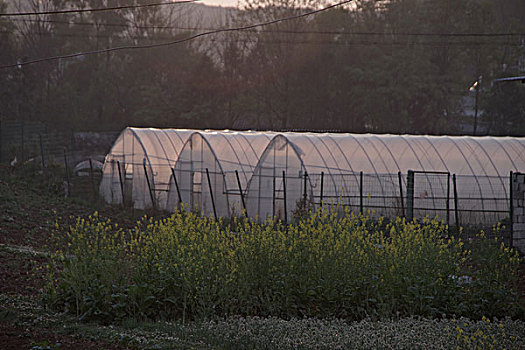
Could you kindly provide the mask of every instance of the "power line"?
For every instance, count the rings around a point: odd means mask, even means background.
[[[444,37],[505,37],[514,36],[518,37],[525,36],[525,32],[493,33],[441,33],[431,32],[427,33],[421,32],[368,32],[356,31],[352,32],[348,31],[323,31],[303,30],[299,31],[289,30],[267,30],[263,32],[256,30],[251,30],[258,33],[273,33],[296,34],[310,34],[333,35],[347,35],[366,36],[381,35],[404,36],[417,36]],[[49,20],[31,19],[22,19],[13,21],[44,23],[57,24],[64,24],[84,26],[101,26],[143,29],[170,29],[196,31],[213,31],[222,29],[224,28],[196,27],[170,26],[128,25],[130,24],[112,23],[78,22],[72,21]]]
[[[143,45],[131,45],[115,47],[91,51],[79,52],[71,54],[56,56],[41,58],[29,61],[13,64],[0,66],[0,69],[14,68],[36,63],[77,57],[111,52],[124,50],[145,49],[169,46],[193,40],[200,37],[218,33],[239,31],[257,28],[310,16],[351,2],[353,0],[347,0],[316,10],[293,16],[277,19],[271,21],[233,28],[218,29],[218,30],[204,32],[181,39],[163,43]]]
[[[399,46],[403,45],[426,46],[458,46],[462,47],[473,46],[520,46],[520,43],[497,41],[406,41],[394,40],[390,41],[366,40],[343,40],[345,41],[334,40],[268,40],[256,38],[234,39],[236,40],[224,39],[200,39],[210,42],[226,42],[249,43],[273,44],[278,45],[282,44],[289,45],[306,45],[310,44],[343,46],[348,45],[390,45]],[[45,32],[41,33],[32,33],[40,36],[89,39],[91,38],[96,39],[96,38],[107,39],[111,38],[125,40],[147,40],[152,41],[173,39],[173,37],[157,35],[151,37],[139,36],[118,36],[105,34],[85,35],[70,33],[56,33]],[[9,34],[9,31],[0,31],[1,34]],[[18,36],[25,36],[22,34],[14,34]]]
[[[181,4],[186,3],[192,3],[200,0],[180,0],[178,1],[171,1],[159,3],[154,3],[138,5],[130,5],[111,7],[100,8],[84,9],[58,10],[37,12],[29,12],[7,13],[0,13],[0,17],[12,17],[27,16],[50,15],[70,14],[75,13],[98,12],[140,8],[155,7],[169,5]]]

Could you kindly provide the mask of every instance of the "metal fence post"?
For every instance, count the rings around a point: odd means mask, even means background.
[[[239,191],[241,199],[242,205],[243,205],[244,213],[247,217],[248,216],[245,202],[244,195],[241,184],[239,175],[237,170],[235,170],[235,172],[237,180]]]
[[[70,191],[71,193],[70,186],[70,181],[68,165],[67,159],[66,148],[64,148],[63,151],[64,160],[66,176],[67,186],[67,195],[70,196]]]
[[[285,224],[287,224],[287,203],[286,186],[286,174],[284,170],[283,170],[282,174],[283,178],[283,188],[284,206],[284,210]]]
[[[398,174],[399,186],[400,196],[400,200],[402,216],[404,217],[405,215],[405,211],[403,194],[402,183],[402,174],[399,170]]]
[[[322,207],[323,203],[323,193],[324,187],[323,189],[324,183],[324,172],[321,172],[321,176],[320,191],[320,204]]]
[[[458,206],[457,185],[456,182],[456,174],[453,174],[452,177],[453,187],[455,214],[456,227],[459,235],[460,229],[459,217]]]
[[[122,175],[121,166],[120,161],[117,161],[118,170],[120,186],[121,190],[121,195],[122,205],[125,206],[124,193],[124,187]]]
[[[3,144],[2,123],[0,119],[0,163],[2,163],[3,159]]]
[[[42,137],[41,133],[39,133],[39,139],[41,155],[41,161],[43,169],[45,169],[46,165],[45,161],[45,157],[43,144]],[[67,166],[66,167],[67,169]]]
[[[147,170],[146,161],[145,157],[143,160],[143,166],[147,183],[152,204],[153,209],[156,209],[155,201],[153,192],[149,177]]]
[[[446,211],[446,215],[447,225],[451,224],[450,223],[450,183],[451,178],[450,173],[448,173],[447,178],[447,194]]]
[[[215,220],[219,219],[218,218],[217,216],[215,203],[213,193],[212,186],[211,182],[208,168],[206,168],[206,173],[209,186],[210,195],[213,209]]]
[[[171,168],[172,175],[174,180],[174,184],[175,184],[178,197],[178,203],[180,208],[182,208],[182,200],[180,190],[177,179],[176,177],[174,168]]]
[[[23,163],[25,160],[25,144],[24,125],[24,121],[22,121],[21,128],[21,162]]]
[[[275,171],[273,171],[273,181],[272,200],[272,218],[275,218],[276,213],[275,212],[276,191],[276,184]],[[260,190],[259,192],[259,198],[261,195]],[[262,177],[261,178],[262,180]]]
[[[514,207],[513,198],[513,171],[510,171],[509,193],[510,203],[509,207],[510,227],[510,247],[513,248],[513,241],[514,243],[513,234],[513,222],[514,224],[513,217],[513,205]]]
[[[414,171],[410,170],[408,170],[407,181],[407,220],[412,221],[414,217]]]
[[[364,172],[360,171],[360,189],[360,214],[363,215],[364,215],[363,212],[363,173]]]
[[[306,205],[307,197],[307,180],[308,174],[306,170],[304,174],[304,178],[303,195],[303,200],[305,205]]]

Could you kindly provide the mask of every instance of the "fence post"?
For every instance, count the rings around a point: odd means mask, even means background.
[[[323,189],[324,183],[324,172],[321,172],[321,176],[320,193],[320,206],[324,205],[323,204],[323,193],[324,187]]]
[[[272,199],[272,218],[275,219],[275,208],[276,194],[275,196],[276,190],[276,183],[275,172],[274,170],[272,174],[273,178],[273,182]],[[261,195],[260,190],[259,192],[259,198]],[[262,177],[261,178],[262,180]]]
[[[239,175],[237,170],[235,170],[235,172],[237,180],[239,190],[242,204],[243,206],[245,216],[248,216],[246,206],[244,197],[244,193],[243,193],[241,184]]]
[[[286,175],[284,169],[282,173],[283,179],[283,188],[284,206],[284,210],[285,224],[287,224],[287,203],[286,186]]]
[[[152,202],[152,206],[155,211],[156,208],[154,196],[151,185],[148,173],[147,174],[146,160],[144,157],[143,162],[143,166],[147,183],[151,200]]]
[[[399,186],[400,194],[400,201],[402,213],[402,216],[405,217],[405,211],[403,194],[402,185],[402,175],[400,171],[398,173]]]
[[[412,221],[414,217],[414,171],[410,170],[408,170],[407,181],[407,220]]]
[[[453,187],[455,214],[456,227],[459,235],[460,229],[459,217],[458,208],[458,200],[457,191],[456,178],[456,174],[454,174],[452,175]]]
[[[64,158],[65,170],[66,174],[67,188],[67,195],[69,198],[71,190],[70,189],[70,181],[68,165],[67,159],[66,148],[63,149]]]
[[[171,170],[174,181],[175,184],[178,197],[178,199],[179,207],[182,208],[182,200],[180,190],[177,179],[176,177],[174,168],[171,168]]]
[[[0,122],[0,163],[2,163],[3,159],[3,141],[2,126],[1,119]]]
[[[211,200],[212,202],[212,204],[215,220],[219,219],[217,217],[217,216],[215,203],[213,193],[212,186],[211,182],[208,168],[206,168],[206,173],[209,186]]]
[[[45,161],[45,157],[43,144],[42,137],[41,133],[39,133],[39,139],[41,154],[41,161],[43,169],[45,169],[46,165]]]
[[[117,161],[118,171],[119,175],[119,179],[121,191],[122,206],[124,207],[125,206],[124,193],[124,186],[122,176],[121,166],[120,161]]]
[[[514,224],[513,217],[513,204],[514,206],[513,199],[513,171],[510,171],[509,193],[510,203],[509,207],[510,225],[510,247],[513,248],[514,237],[513,236],[513,222]]]
[[[91,157],[89,158],[90,172],[90,176],[93,193],[93,199],[97,198],[96,197],[96,193],[94,177],[93,166]]]
[[[450,183],[451,178],[450,173],[448,173],[447,178],[447,194],[446,211],[446,215],[447,225],[451,224],[450,223]]]
[[[303,195],[303,200],[305,205],[306,205],[307,197],[307,180],[308,174],[306,170],[304,174],[304,178]]]
[[[363,212],[363,173],[364,172],[360,171],[360,205],[360,214],[363,215],[364,215]]]
[[[22,164],[25,160],[25,148],[24,131],[24,121],[22,121],[21,128],[21,162]]]

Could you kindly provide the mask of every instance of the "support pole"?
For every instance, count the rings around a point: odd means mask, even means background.
[[[320,206],[324,205],[323,204],[323,200],[324,184],[324,172],[321,172],[321,176],[320,191]]]
[[[451,224],[450,223],[450,183],[451,177],[450,173],[448,173],[447,178],[447,193],[446,212],[446,217],[447,225]]]
[[[401,212],[403,217],[405,217],[405,212],[404,201],[402,183],[402,174],[399,170],[398,174],[399,186],[400,196]]]
[[[209,186],[210,195],[213,209],[215,220],[219,219],[218,218],[217,216],[215,203],[213,193],[212,186],[211,182],[208,168],[206,168],[206,173]]]
[[[363,173],[364,172],[360,171],[360,205],[360,214],[363,215],[364,215],[363,212]]]
[[[513,248],[514,239],[513,234],[513,222],[514,224],[513,211],[514,202],[513,199],[513,178],[514,176],[513,171],[510,171],[509,194],[510,201],[509,205],[510,229],[510,247]]]
[[[24,125],[24,121],[22,121],[21,128],[21,162],[22,164],[25,160],[25,144]]]
[[[67,194],[69,198],[71,190],[70,187],[70,181],[68,165],[67,159],[66,148],[64,148],[63,151],[64,160],[66,177],[67,185]]]
[[[410,170],[408,171],[407,182],[407,217],[408,221],[412,221],[414,218],[414,171]]]
[[[276,192],[276,183],[275,172],[274,170],[272,177],[273,175],[273,182],[272,199],[272,220],[275,219],[275,214],[276,216],[275,210]],[[261,195],[259,191],[259,196]]]
[[[40,145],[41,157],[42,168],[45,169],[46,166],[45,161],[45,157],[43,143],[42,136],[40,132],[39,134],[39,141]],[[64,151],[65,153],[65,150]]]
[[[177,179],[176,177],[174,168],[171,168],[172,176],[173,176],[174,182],[176,189],[178,197],[178,200],[179,208],[182,208],[182,200],[180,190]]]
[[[304,176],[303,197],[304,205],[306,205],[307,197],[307,179],[308,175],[307,171],[305,171]]]
[[[143,167],[145,174],[146,179],[152,204],[153,209],[156,209],[154,195],[152,189],[152,188],[147,170],[146,161],[145,157],[143,160]]]
[[[460,230],[459,216],[458,207],[457,185],[456,184],[456,175],[454,174],[452,175],[453,189],[454,198],[455,216],[456,226],[458,234],[459,234]]]
[[[120,161],[117,161],[118,170],[119,176],[119,180],[121,191],[122,203],[123,207],[125,205],[124,196],[124,187],[122,175],[121,166]]]
[[[287,224],[287,202],[286,185],[286,174],[284,170],[283,170],[282,174],[283,178],[283,188],[284,206],[284,210],[285,224]]]
[[[93,159],[89,158],[90,172],[90,176],[93,193],[93,197],[95,200],[96,196],[96,193],[94,177],[93,167],[92,160]]]
[[[241,200],[243,207],[244,213],[247,217],[248,216],[246,207],[244,195],[241,184],[239,175],[237,170],[235,170],[236,178],[237,178],[237,182],[241,199]]]

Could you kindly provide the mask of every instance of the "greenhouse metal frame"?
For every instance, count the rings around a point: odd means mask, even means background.
[[[509,212],[509,175],[511,171],[523,171],[525,167],[525,138],[511,137],[469,137],[359,134],[341,133],[309,133],[208,130],[126,128],[118,138],[105,161],[100,193],[107,202],[129,205],[139,209],[153,208],[174,212],[182,204],[185,210],[197,210],[208,216],[227,217],[244,213],[260,220],[276,216],[287,220],[293,217],[301,207],[315,210],[322,205],[343,206],[354,212],[370,213],[379,216],[408,216],[418,218],[428,215],[437,215],[451,224],[461,220],[462,224],[494,223],[507,217]],[[453,209],[462,215],[450,215]]]

